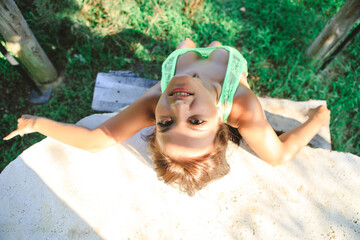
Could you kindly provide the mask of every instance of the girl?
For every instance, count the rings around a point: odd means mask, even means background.
[[[90,151],[95,152],[128,139],[143,128],[155,125],[154,133],[148,137],[149,147],[158,177],[168,184],[175,185],[190,195],[201,189],[211,181],[227,174],[230,169],[225,157],[226,149],[229,137],[229,127],[236,130],[246,141],[261,159],[272,165],[282,164],[290,160],[314,137],[321,127],[330,124],[330,112],[324,105],[309,111],[309,119],[303,124],[297,128],[278,136],[267,121],[263,110],[255,94],[251,91],[246,79],[247,73],[247,62],[236,49],[222,45],[217,41],[212,42],[207,48],[197,48],[192,40],[186,39],[179,44],[177,49],[166,59],[162,66],[162,78],[160,82],[150,89],[126,109],[96,128],[91,130],[77,125],[60,123],[41,117],[23,115],[18,121],[18,128],[3,139],[8,140],[17,135],[22,136],[29,133],[37,132],[73,146]]]

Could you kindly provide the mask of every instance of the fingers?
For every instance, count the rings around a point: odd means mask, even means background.
[[[21,137],[25,134],[32,132],[33,131],[29,131],[29,123],[30,119],[34,116],[28,115],[22,115],[21,118],[17,119],[17,129],[10,133],[10,134],[3,138],[3,140],[8,140],[18,135],[22,136]]]
[[[331,112],[330,111],[325,105],[321,105],[321,106],[316,107],[318,108],[310,109],[308,112],[308,116],[311,118],[317,119],[323,126],[328,126],[330,123],[330,116]]]
[[[328,110],[327,106],[323,105],[321,105],[315,108],[312,108],[308,110],[308,115],[313,115],[320,112],[320,113],[323,112],[328,112],[326,111],[330,112],[330,110]]]
[[[18,135],[20,135],[20,132],[17,130],[14,131],[10,133],[10,134],[3,138],[3,140],[8,140]]]
[[[322,105],[319,106],[315,109],[318,109],[320,111],[324,111],[328,110],[327,107],[328,106]]]

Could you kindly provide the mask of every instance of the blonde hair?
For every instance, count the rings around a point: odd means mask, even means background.
[[[156,139],[156,130],[146,138],[149,140],[148,148],[151,154],[152,158],[158,178],[167,184],[178,187],[181,191],[186,192],[189,196],[193,196],[196,192],[200,190],[213,180],[218,179],[229,173],[230,167],[226,160],[225,156],[229,138],[229,130],[226,124],[222,124],[219,128],[214,139],[213,145],[213,149],[211,152],[200,157],[189,159],[172,159],[162,152]]]

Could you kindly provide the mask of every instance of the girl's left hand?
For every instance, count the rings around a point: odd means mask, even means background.
[[[330,123],[330,111],[326,106],[322,105],[316,108],[308,110],[308,115],[310,119],[314,119],[313,118],[320,122],[322,126],[328,126]]]

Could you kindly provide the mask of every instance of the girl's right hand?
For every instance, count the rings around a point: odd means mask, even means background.
[[[3,140],[8,140],[18,135],[22,136],[21,137],[25,134],[29,134],[30,133],[35,132],[34,127],[35,120],[39,117],[28,115],[23,115],[17,120],[18,122],[17,129],[10,133],[10,134],[3,138]]]
[[[331,113],[326,106],[322,105],[316,108],[308,110],[308,115],[310,119],[315,119],[320,122],[322,126],[328,126],[330,123],[330,113]]]

